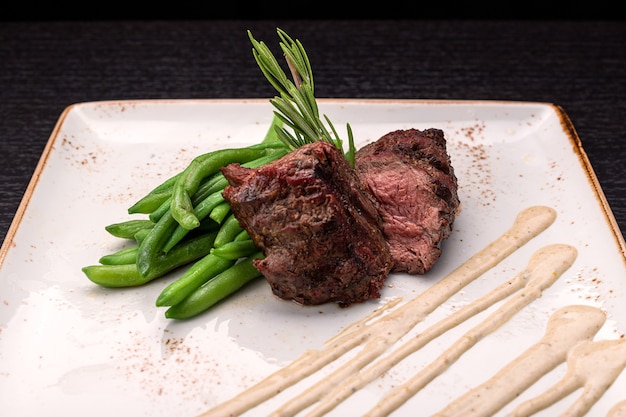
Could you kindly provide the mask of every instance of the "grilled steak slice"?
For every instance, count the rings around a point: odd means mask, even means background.
[[[394,264],[392,268],[392,272],[406,272],[412,274],[422,274],[431,269],[441,255],[441,242],[449,237],[459,204],[457,192],[457,180],[446,147],[446,140],[442,131],[438,129],[429,129],[422,131],[415,129],[391,131],[378,140],[363,147],[356,154],[355,167],[358,175],[374,197],[376,207],[383,220],[383,233],[389,245]]]
[[[256,169],[248,169],[234,163],[221,169],[230,185],[225,188],[223,196],[230,204],[235,216],[266,257],[255,261],[255,265],[267,280],[274,294],[281,298],[307,305],[335,302],[342,307],[380,297],[380,290],[391,268],[391,257],[380,227],[380,218],[369,195],[340,150],[325,141],[300,147],[281,159]]]

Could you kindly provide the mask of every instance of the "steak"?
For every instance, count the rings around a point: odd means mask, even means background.
[[[393,262],[392,272],[406,272],[412,274],[423,274],[432,268],[441,255],[441,243],[450,235],[459,205],[457,190],[457,180],[446,147],[446,140],[442,131],[438,129],[429,129],[422,131],[415,129],[392,131],[374,142],[359,149],[355,156],[355,167],[357,174],[374,198],[375,206],[383,221],[383,234],[389,245]]]
[[[254,265],[263,274],[274,294],[283,299],[292,300],[304,305],[315,305],[333,301],[342,307],[380,297],[380,291],[392,266],[391,256],[381,228],[381,219],[369,195],[340,150],[327,142],[315,142],[296,149],[280,159],[255,169],[245,168],[238,164],[229,164],[221,169],[229,184],[222,193],[240,224],[248,233],[254,242],[264,253],[264,259],[255,260]]]

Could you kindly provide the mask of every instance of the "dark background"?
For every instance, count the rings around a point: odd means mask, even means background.
[[[617,2],[605,0],[593,1],[536,0],[496,2],[475,0],[471,1],[440,1],[392,0],[373,2],[354,2],[319,0],[310,2],[246,1],[206,1],[188,0],[172,2],[148,2],[132,0],[122,1],[110,1],[69,5],[57,3],[24,1],[20,2],[4,2],[0,7],[0,20],[10,21],[29,20],[49,21],[86,20],[96,21],[107,20],[247,20],[321,20],[391,19],[448,20],[460,19],[483,20],[487,19],[528,20],[622,20],[626,15]]]
[[[320,3],[290,5],[264,2],[242,8],[230,2],[217,11],[208,3],[182,2],[132,11],[128,4],[93,3],[83,10],[76,6],[43,10],[24,4],[12,11],[0,5],[0,207],[0,241],[3,240],[44,147],[62,111],[73,103],[104,100],[271,97],[275,91],[262,79],[252,58],[246,30],[251,29],[257,39],[276,40],[275,27],[280,27],[304,42],[315,72],[317,97],[499,100],[551,102],[560,105],[571,118],[622,231],[626,230],[626,180],[624,174],[626,155],[626,25],[620,14],[602,3],[563,6],[552,2],[497,5],[481,9],[470,4],[456,7],[443,1],[425,8],[414,2],[378,3],[386,7],[367,9],[358,6],[341,12]]]

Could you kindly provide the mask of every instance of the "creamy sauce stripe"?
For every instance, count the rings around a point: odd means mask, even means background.
[[[377,308],[371,313],[362,319],[355,322],[347,326],[346,328],[336,335],[332,337],[324,343],[326,346],[331,345],[338,339],[345,337],[349,334],[360,329],[369,322],[375,318],[380,316],[386,311],[390,310],[401,302],[402,298],[398,297],[387,302],[384,305]]]
[[[518,396],[545,374],[566,360],[567,354],[573,346],[581,342],[591,340],[605,322],[607,316],[598,308],[587,306],[567,306],[556,311],[549,319],[545,333],[541,340],[532,346],[514,360],[504,367],[490,379],[461,396],[435,415],[439,417],[456,416],[475,417],[492,415]]]
[[[222,403],[200,415],[204,417],[211,416],[237,416],[263,402],[342,356],[357,346],[363,346],[362,351],[344,366],[342,370],[353,372],[365,366],[403,336],[428,315],[453,295],[517,250],[552,224],[556,217],[555,209],[543,206],[534,206],[526,209],[519,213],[511,228],[440,281],[421,294],[394,311],[372,323],[362,323],[337,337],[321,351],[309,350],[296,360],[228,401]],[[341,380],[336,380],[327,387],[314,387],[301,399],[289,404],[289,408],[301,409],[315,402],[325,392],[338,384]],[[277,410],[278,415],[285,410]]]
[[[519,405],[509,416],[514,417],[520,417],[529,416],[544,409],[578,389],[582,387],[582,393],[575,401],[561,416],[566,417],[575,417],[584,416],[615,380],[623,370],[626,365],[626,338],[616,340],[585,341],[572,348],[567,357],[568,370],[564,378],[540,395]]]
[[[567,245],[551,245],[537,251],[531,258],[525,272],[521,275],[527,275],[528,280],[526,286],[480,323],[465,334],[424,369],[404,383],[394,388],[365,416],[370,417],[385,416],[396,409],[429,383],[484,337],[496,330],[510,319],[524,307],[537,298],[541,297],[542,291],[551,286],[573,263],[577,255],[576,249]]]
[[[624,400],[619,402],[612,407],[609,411],[606,417],[626,417],[626,399]]]

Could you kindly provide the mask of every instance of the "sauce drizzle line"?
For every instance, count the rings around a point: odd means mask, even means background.
[[[527,267],[528,281],[526,286],[520,293],[516,294],[483,321],[468,331],[456,342],[442,353],[438,358],[406,382],[394,388],[365,416],[369,417],[380,416],[385,416],[400,406],[441,373],[485,336],[493,332],[531,302],[541,296],[543,290],[551,286],[558,278],[564,272],[570,267],[576,258],[577,252],[574,247],[566,245],[552,245],[541,249],[532,256]]]
[[[546,373],[565,361],[569,350],[575,345],[586,340],[591,340],[606,321],[606,315],[602,310],[590,306],[575,305],[563,307],[553,313],[548,322],[544,337],[482,384],[472,389],[453,401],[446,407],[434,415],[438,417],[457,416],[462,415],[466,417],[486,417],[491,416],[523,392]]]
[[[609,411],[607,415],[607,417],[626,417],[626,399],[619,402],[612,407]]]
[[[362,352],[374,351],[377,357],[391,344],[398,340],[412,328],[446,300],[542,232],[553,223],[556,217],[556,210],[545,206],[534,206],[522,210],[516,218],[511,228],[427,290],[396,310],[372,323],[361,323],[360,328],[352,328],[350,332],[333,339],[333,343],[325,346],[323,350],[308,350],[302,356],[231,399],[224,402],[203,413],[199,417],[218,416],[237,416],[279,393],[288,387],[310,375],[354,348],[364,343],[379,331],[384,337],[375,337],[367,343]],[[359,366],[363,366],[372,359],[368,357],[361,360]],[[411,319],[398,320],[398,316],[405,316]],[[308,400],[310,404],[316,400],[314,398]],[[393,332],[388,331],[391,325]]]
[[[540,395],[521,404],[508,416],[513,417],[522,417],[531,415],[543,409],[576,390],[582,387],[581,396],[560,416],[565,417],[583,416],[610,386],[626,366],[626,338],[617,340],[585,341],[571,349],[567,357],[568,370],[564,378]]]

